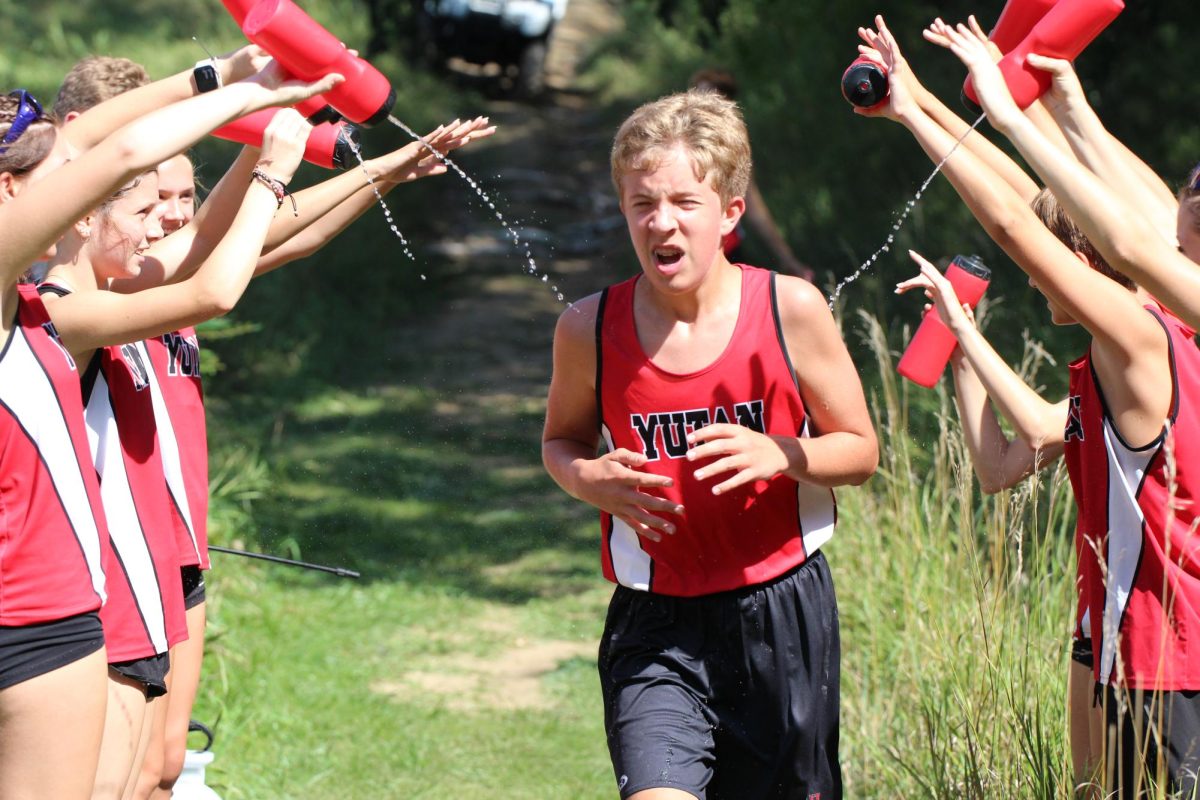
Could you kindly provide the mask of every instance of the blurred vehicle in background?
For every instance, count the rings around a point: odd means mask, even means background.
[[[568,0],[424,0],[417,13],[417,41],[420,54],[431,65],[442,68],[450,58],[458,58],[475,65],[499,65],[501,77],[512,80],[512,87],[520,97],[535,98],[545,89],[545,64],[550,38],[556,24],[564,16]]]

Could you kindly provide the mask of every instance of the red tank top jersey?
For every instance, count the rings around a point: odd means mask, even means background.
[[[634,278],[606,289],[600,300],[597,323],[597,386],[601,433],[609,450],[624,448],[647,455],[646,471],[672,478],[673,486],[655,491],[686,508],[684,519],[673,518],[678,531],[656,543],[638,536],[625,522],[601,512],[603,574],[610,580],[631,588],[682,597],[708,594],[769,581],[801,563],[832,536],[837,512],[831,490],[797,482],[781,474],[714,497],[710,489],[730,473],[697,482],[692,473],[705,463],[685,460],[689,432],[712,423],[736,423],[768,434],[807,435],[806,413],[782,336],[776,304],[774,273],[743,265],[740,314],[729,343],[707,368],[686,375],[669,373],[655,365],[640,346],[633,312]]]
[[[83,386],[87,395],[85,415],[114,550],[119,561],[121,574],[110,576],[110,600],[102,611],[110,663],[142,658],[166,652],[169,647],[187,638],[178,553],[175,543],[172,510],[155,430],[148,357],[142,342],[99,348],[96,358],[97,368],[90,369]]]
[[[1168,333],[1174,386],[1170,415],[1159,437],[1144,447],[1132,448],[1121,438],[1108,411],[1088,353],[1070,365],[1069,418],[1064,432],[1065,456],[1078,508],[1077,546],[1084,591],[1087,596],[1097,680],[1105,684],[1160,690],[1200,690],[1200,515],[1196,506],[1200,485],[1200,355],[1185,325],[1147,306]]]
[[[79,378],[72,358],[62,345],[34,287],[20,285],[16,318],[0,356],[0,626],[23,626],[49,622],[98,609],[104,600],[107,533],[96,474],[88,452],[79,389]]]
[[[198,565],[202,570],[210,567],[207,543],[208,461],[205,412],[200,370],[200,352],[195,330],[190,328],[145,340],[152,367],[154,410],[165,473],[175,512],[172,516],[182,566]]]

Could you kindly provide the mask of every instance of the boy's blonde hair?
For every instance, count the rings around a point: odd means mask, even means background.
[[[736,104],[714,92],[693,89],[687,92],[670,95],[641,106],[626,119],[616,134],[611,154],[612,179],[619,195],[621,191],[621,179],[631,171],[655,168],[674,146],[681,145],[688,151],[697,180],[710,179],[723,204],[747,192],[751,171],[751,154],[748,134],[741,112]]]
[[[1133,289],[1136,285],[1133,280],[1111,267],[1062,207],[1049,189],[1043,188],[1031,203],[1032,209],[1045,226],[1066,246],[1073,252],[1081,253],[1086,256],[1093,269],[1110,278],[1127,289]]]

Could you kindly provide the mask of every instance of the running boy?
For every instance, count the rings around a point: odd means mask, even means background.
[[[877,443],[854,366],[820,292],[806,281],[727,261],[720,243],[742,217],[751,163],[747,132],[736,105],[712,92],[690,92],[659,99],[636,110],[617,133],[612,152],[613,177],[642,273],[575,304],[558,319],[543,446],[545,468],[568,493],[600,509],[604,576],[616,583],[599,655],[608,742],[620,797],[647,800],[689,798],[842,797],[838,747],[840,653],[836,601],[830,574],[819,547],[831,538],[836,517],[832,486],[863,483],[877,467]],[[601,435],[607,452],[596,456]]]

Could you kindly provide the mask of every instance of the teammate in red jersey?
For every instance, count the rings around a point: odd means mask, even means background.
[[[275,191],[261,180],[252,184],[234,223],[204,265],[189,280],[130,296],[100,290],[116,279],[137,273],[150,234],[157,230],[157,174],[151,171],[134,180],[69,231],[51,264],[43,288],[58,296],[45,295],[50,314],[77,363],[88,364],[87,417],[113,541],[130,591],[114,595],[102,616],[112,620],[110,706],[97,788],[103,794],[120,791],[139,773],[151,725],[145,724],[166,688],[169,648],[187,637],[172,501],[167,489],[153,405],[155,376],[142,337],[169,332],[224,312],[233,305],[250,278],[263,237],[278,204]],[[268,129],[259,167],[270,179],[286,182],[297,168],[310,127],[296,112],[281,112]]]
[[[1200,598],[1200,554],[1188,534],[1194,511],[1176,508],[1166,499],[1173,484],[1189,495],[1194,477],[1191,432],[1200,421],[1195,373],[1200,364],[1180,322],[1162,313],[1152,299],[1110,266],[1047,192],[1038,198],[1034,209],[971,152],[961,149],[946,161],[945,174],[988,232],[1024,270],[1046,298],[1054,323],[1083,325],[1093,337],[1088,352],[1072,367],[1071,396],[1061,404],[1047,404],[984,357],[988,349],[952,309],[956,302],[925,264],[923,281],[950,314],[951,323],[989,396],[1011,408],[1024,407],[1014,420],[1025,442],[1009,453],[1037,457],[1037,450],[1063,442],[1080,515],[1076,538],[1083,600],[1095,644],[1094,675],[1108,694],[1107,767],[1101,778],[1105,789],[1130,798],[1141,794],[1146,755],[1151,773],[1176,790],[1188,791],[1195,781],[1200,714],[1192,689],[1198,676],[1187,648],[1188,631],[1200,621],[1193,609]],[[972,29],[936,27],[928,38],[948,45],[967,63],[995,127],[1036,130],[1011,101],[977,24]],[[889,31],[877,17],[879,56],[902,77],[892,81],[891,115],[908,128],[934,162],[948,157],[955,138],[920,108],[903,77],[905,67]],[[1037,132],[1057,163],[1073,161]],[[1141,710],[1130,713],[1129,700]]]
[[[0,105],[0,242],[0,258],[7,280],[3,285],[0,324],[11,345],[15,340],[15,315],[21,306],[23,329],[44,331],[53,349],[26,335],[32,352],[44,351],[41,368],[50,369],[60,345],[51,322],[37,318],[39,304],[33,295],[22,301],[15,279],[37,260],[52,257],[61,234],[129,180],[237,114],[302,97],[331,85],[334,78],[312,88],[279,84],[273,77],[269,83],[241,84],[215,99],[198,99],[183,107],[164,109],[107,137],[83,138],[91,149],[73,157],[71,145],[28,92],[15,92]],[[7,673],[19,681],[0,689],[0,794],[14,798],[91,796],[97,763],[105,708],[104,650],[79,651],[87,631],[76,627],[58,632],[19,624],[5,628],[6,641],[0,647]],[[77,571],[76,587],[43,608],[50,623],[98,604],[98,586],[92,570]],[[57,402],[44,404],[36,413],[66,417],[80,388],[70,376],[53,370],[49,376]],[[71,490],[76,554],[96,551],[83,520],[97,515],[83,513],[79,482],[73,489],[55,475],[55,491]],[[85,438],[81,425],[66,425],[67,442],[62,440],[39,455],[60,462],[68,455],[82,461]],[[12,543],[56,522],[25,511],[6,515],[6,524],[17,526],[20,519],[36,523],[36,528],[7,530]],[[6,481],[36,481],[29,486],[43,492],[48,488],[31,471],[5,470]],[[21,658],[36,652],[43,671],[21,680]],[[60,549],[64,571],[71,570],[72,549]],[[53,425],[41,423],[36,433],[54,434]],[[5,583],[27,577],[5,571]],[[17,494],[5,497],[15,502],[10,511],[21,509]],[[92,598],[82,606],[75,600],[81,593]],[[5,360],[16,357],[19,350],[5,350]],[[73,661],[61,659],[75,647]],[[68,351],[57,355],[70,364]],[[36,502],[25,486],[27,501]],[[16,457],[19,447],[5,452]]]
[[[158,200],[153,172],[130,183],[95,212],[87,206],[51,263],[62,265],[65,251],[72,251],[73,267],[89,263],[89,275],[78,269],[59,270],[56,283],[73,295],[48,301],[49,309],[77,363],[89,364],[91,351],[151,334],[156,315],[172,318],[211,306],[238,289],[238,281],[216,267],[199,272],[188,288],[166,293],[148,314],[118,307],[84,290],[107,280],[90,273],[92,260],[114,273],[131,261],[135,268],[144,244],[146,222]],[[114,582],[109,601],[101,615],[107,620],[121,620],[109,627],[111,675],[108,723],[97,789],[102,797],[122,793],[137,753],[125,743],[136,744],[147,696],[162,684],[163,666],[153,664],[155,653],[164,652],[170,641],[185,638],[178,567],[173,538],[166,539],[171,553],[139,551],[133,558],[125,549],[119,563],[132,582]],[[152,462],[158,466],[157,486],[163,485],[151,415],[124,413],[121,420],[120,449],[95,448],[93,455],[111,479],[102,483],[102,494],[127,498],[109,514],[131,526],[110,530],[114,543],[127,544],[144,535],[172,535],[165,499],[161,504],[162,519],[151,521],[160,503],[142,500],[140,507],[132,505],[116,476],[125,477],[138,496],[156,484],[149,474],[136,478],[134,466],[145,467]],[[180,132],[153,131],[158,139],[145,151],[156,156],[151,165],[235,115],[281,97],[305,93],[310,87],[278,87],[278,78],[272,73],[252,83],[233,84],[234,91],[189,101],[196,116],[183,125],[174,116],[188,114],[188,108],[171,106],[157,116],[170,112],[169,118],[148,117],[130,127],[176,125]],[[146,386],[147,360],[139,344],[109,349],[99,360],[107,367],[93,396],[98,400],[113,398],[117,405],[138,397]],[[97,444],[115,441],[112,419],[90,417]],[[230,236],[229,250],[239,247],[236,234]],[[178,620],[170,613],[178,601]],[[233,232],[254,223],[243,221]],[[298,122],[296,139],[304,129]],[[143,435],[132,435],[137,426]]]
[[[1196,540],[1197,513],[1189,499],[1200,489],[1200,463],[1195,452],[1200,398],[1195,347],[1189,341],[1192,331],[1159,309],[1149,295],[1111,290],[1117,281],[1076,280],[1077,266],[1064,263],[1034,277],[1053,305],[1085,326],[1094,337],[1089,352],[1072,365],[1070,405],[1065,428],[1066,455],[1079,510],[1079,523],[1090,557],[1081,561],[1096,653],[1095,675],[1104,692],[1106,711],[1106,788],[1124,797],[1141,796],[1151,784],[1189,796],[1196,791],[1200,757],[1200,654],[1194,650],[1192,631],[1200,626],[1200,544]],[[1020,113],[986,48],[978,25],[944,28],[941,39],[970,69],[979,96],[993,126],[1015,144],[1101,255],[1123,275],[1145,279],[1154,295],[1194,325],[1193,303],[1178,291],[1200,276],[1195,264],[1167,244],[1166,236],[1138,212],[1132,212],[1087,168],[1066,158]],[[1167,260],[1151,271],[1142,268],[1157,255]]]
[[[575,304],[558,319],[543,445],[545,468],[568,493],[601,509],[604,574],[617,583],[599,653],[608,742],[620,795],[639,800],[678,798],[841,797],[838,756],[839,652],[836,606],[829,570],[819,549],[832,534],[835,517],[831,486],[862,483],[877,466],[877,445],[857,374],[823,298],[815,287],[801,280],[726,261],[720,241],[740,220],[750,168],[749,140],[736,105],[714,93],[693,91],[646,104],[624,122],[613,145],[613,175],[642,273]]]

